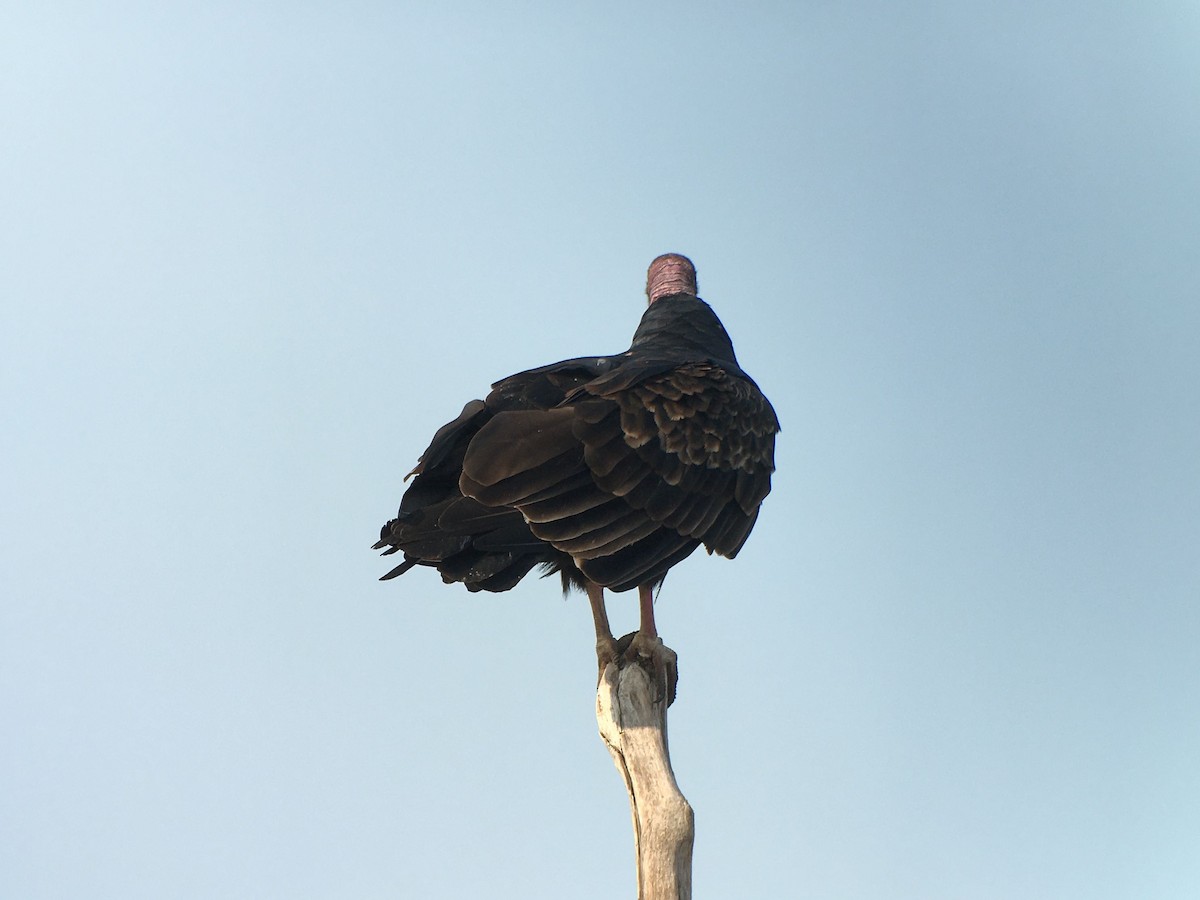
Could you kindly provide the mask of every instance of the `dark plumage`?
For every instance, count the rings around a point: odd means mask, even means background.
[[[470,401],[456,419],[440,429],[410,475],[417,476],[402,499],[398,516],[385,525],[375,549],[405,553],[404,562],[383,577],[392,578],[419,564],[436,567],[446,582],[461,582],[470,590],[508,591],[538,563],[563,574],[565,583],[583,587],[586,580],[617,591],[662,581],[668,569],[703,543],[709,551],[732,558],[742,548],[770,486],[777,418],[765,396],[738,365],[731,341],[716,315],[685,281],[674,294],[656,296],[652,269],[649,304],[628,350],[616,356],[573,359],[519,373],[496,383],[485,401]]]
[[[778,420],[768,400],[738,365],[730,338],[712,309],[696,296],[695,269],[687,258],[669,253],[651,263],[646,291],[650,301],[628,350],[615,356],[578,358],[515,374],[495,384],[486,399],[469,401],[455,420],[440,428],[410,474],[416,478],[403,496],[397,517],[385,525],[375,549],[404,554],[403,562],[382,577],[386,581],[418,565],[436,567],[445,582],[460,582],[472,591],[508,591],[536,566],[561,573],[564,586],[586,589],[592,604],[601,669],[619,655],[604,610],[603,589],[640,591],[641,628],[622,652],[627,656],[652,657],[660,675],[663,667],[653,616],[653,590],[673,567],[703,543],[709,551],[732,559],[746,542],[770,485]],[[667,678],[667,692],[674,697],[673,675]]]

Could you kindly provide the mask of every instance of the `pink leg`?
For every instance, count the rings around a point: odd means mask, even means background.
[[[589,581],[587,585],[587,592],[591,607],[597,640],[605,639],[612,641],[613,637],[607,615],[603,593],[604,589],[599,585]]]
[[[596,635],[596,649],[599,669],[602,676],[605,666],[616,659],[616,642],[612,634],[606,611],[604,597],[604,590],[602,586],[589,581],[586,587],[593,617]]]
[[[677,661],[675,653],[664,646],[658,636],[654,616],[654,591],[650,585],[639,585],[640,626],[624,655],[626,659],[639,661],[650,673],[657,686],[657,701],[665,697],[669,706],[675,700],[677,681]]]
[[[649,585],[639,585],[640,617],[640,633],[652,640],[658,638],[654,617],[653,605],[654,601],[653,588]]]

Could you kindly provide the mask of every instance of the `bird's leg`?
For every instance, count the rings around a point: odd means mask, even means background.
[[[651,641],[658,641],[658,637],[654,617],[654,598],[652,585],[639,585],[640,624],[639,633]]]
[[[644,584],[639,586],[640,627],[637,633],[622,638],[618,644],[625,660],[637,662],[646,668],[656,686],[657,700],[667,697],[669,706],[675,700],[677,683],[677,658],[675,653],[664,645],[657,633],[654,617],[654,593],[652,585]]]
[[[586,587],[593,617],[596,635],[596,649],[599,671],[601,677],[606,666],[617,659],[617,645],[612,633],[606,612],[603,587],[588,580]]]

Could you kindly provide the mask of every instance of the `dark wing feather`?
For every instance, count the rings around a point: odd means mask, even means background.
[[[476,436],[494,419],[511,412],[552,408],[562,402],[566,394],[607,370],[608,360],[583,358],[520,373],[496,383],[486,401],[474,400],[465,405],[459,416],[439,429],[409,476],[416,476],[404,495],[396,518],[385,524],[376,547],[386,554],[403,551],[406,559],[384,577],[393,578],[420,564],[437,568],[445,581],[461,581],[471,590],[508,591],[537,565],[548,566],[552,571],[567,569],[572,578],[579,579],[568,556],[533,535],[521,512],[510,506],[488,505],[462,493],[460,486],[465,458]],[[586,471],[578,471],[575,478],[545,479],[540,489],[528,482],[514,486],[537,500],[546,500],[580,485],[591,483]],[[499,491],[515,489],[506,479],[521,474],[515,466],[489,462],[477,455],[477,474],[491,482],[485,488]],[[546,441],[524,441],[502,422],[491,434],[498,440],[504,435],[517,441],[508,448],[518,456],[528,444],[536,453],[547,448]],[[559,460],[558,470],[566,469]]]
[[[474,435],[464,458],[459,484],[462,493],[490,506],[518,507],[538,494],[553,494],[563,489],[563,483],[578,475],[582,467],[582,452],[573,436],[571,410],[561,408],[547,411],[529,410],[500,412]]]

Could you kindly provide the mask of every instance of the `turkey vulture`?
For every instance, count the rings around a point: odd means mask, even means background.
[[[733,559],[746,541],[770,487],[778,419],[766,397],[739,366],[728,334],[709,305],[697,297],[695,266],[684,256],[667,253],[650,263],[647,281],[648,306],[626,352],[610,356],[577,358],[518,373],[495,383],[486,399],[469,401],[456,419],[440,428],[408,477],[416,476],[403,496],[397,517],[384,525],[375,549],[404,554],[403,562],[380,579],[391,579],[418,565],[435,567],[446,583],[461,582],[471,591],[507,591],[536,566],[561,574],[564,589],[583,588],[591,600],[601,669],[620,654],[650,657],[660,647],[653,616],[653,593],[671,568],[703,543],[708,551]],[[602,595],[604,590],[640,589],[640,629],[617,645],[609,628]]]

